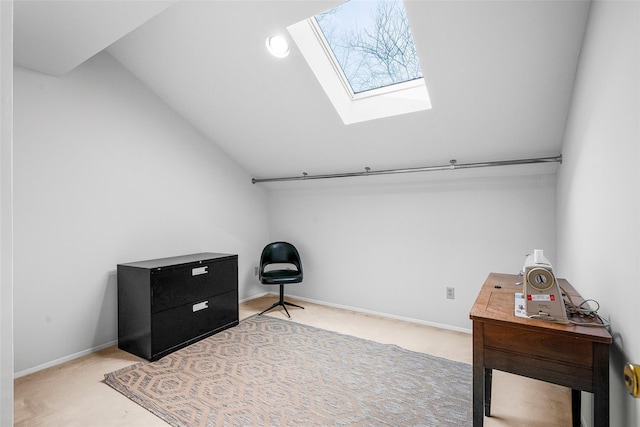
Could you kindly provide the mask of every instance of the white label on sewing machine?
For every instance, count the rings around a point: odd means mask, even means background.
[[[524,296],[523,293],[516,293],[514,303],[515,301],[515,315],[519,317],[528,317],[526,313],[526,309]]]
[[[192,276],[207,274],[208,272],[207,270],[208,266],[202,266],[204,267],[200,267],[194,268],[192,270]]]
[[[193,308],[193,312],[196,312],[208,308],[208,301],[204,301],[200,303],[198,303],[193,305],[192,310]]]
[[[530,301],[555,301],[555,296],[554,294],[546,295],[542,294],[544,295],[527,295],[527,299]]]

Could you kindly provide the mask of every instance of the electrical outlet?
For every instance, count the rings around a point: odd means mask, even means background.
[[[258,276],[259,272],[259,269],[256,265],[254,268],[254,275],[257,276]]]
[[[446,290],[446,298],[449,299],[454,299],[455,297],[455,289],[452,287],[447,287]]]

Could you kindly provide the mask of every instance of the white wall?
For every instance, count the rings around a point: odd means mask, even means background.
[[[640,302],[640,154],[640,3],[596,1],[592,5],[563,146],[563,164],[559,171],[558,196],[558,271],[570,280],[583,296],[597,300],[605,317],[610,315],[614,340],[611,355],[611,426],[640,426],[640,400],[627,395],[622,379],[623,364],[630,361],[640,364],[640,321],[638,306]],[[583,394],[583,415],[588,425],[592,425],[592,395]]]
[[[13,1],[0,1],[0,425],[5,426],[13,425],[13,271],[13,220],[12,175],[13,142],[12,137],[13,128],[12,124],[13,120]]]
[[[287,294],[347,307],[461,329],[470,330],[469,310],[489,272],[518,273],[523,266],[525,255],[535,248],[543,249],[550,260],[555,260],[555,175],[491,176],[498,169],[473,175],[463,171],[431,172],[408,181],[396,176],[357,178],[315,184],[307,181],[285,184],[270,195],[271,240],[288,240],[298,247],[303,258],[305,278],[301,285],[287,287]],[[455,287],[455,300],[446,299],[446,287]],[[509,172],[515,174],[524,170],[516,167]]]
[[[196,131],[108,54],[101,53],[66,75],[56,78],[19,68],[15,68],[15,293],[14,298],[15,342],[15,369],[19,375],[117,341],[116,267],[118,263],[208,251],[239,254],[240,299],[262,292],[253,273],[253,267],[268,236],[267,195],[263,189],[251,184],[250,176],[212,143]]]

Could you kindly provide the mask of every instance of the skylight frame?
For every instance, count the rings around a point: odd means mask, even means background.
[[[316,38],[320,44],[332,67],[340,80],[340,83],[351,99],[355,98],[356,94],[352,89],[350,84],[346,76],[326,38],[315,17],[314,16],[307,19],[308,22]]]
[[[335,108],[345,124],[350,124],[431,109],[431,104],[424,77],[358,93],[354,92],[325,38],[323,33],[313,16],[288,27],[287,29]]]

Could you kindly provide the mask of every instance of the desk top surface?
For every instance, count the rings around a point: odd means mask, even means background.
[[[229,258],[237,258],[237,255],[233,254],[213,253],[198,253],[188,255],[176,256],[167,258],[163,258],[134,262],[118,264],[119,265],[130,267],[134,267],[146,269],[156,269],[164,267],[170,267],[174,268],[186,264],[194,263],[202,261],[208,261]]]
[[[611,344],[612,338],[606,328],[595,326],[583,326],[572,324],[564,324],[535,319],[525,318],[516,316],[514,312],[514,303],[515,293],[523,291],[523,286],[515,284],[522,281],[522,276],[507,274],[491,273],[487,278],[470,312],[470,318],[475,321],[504,324],[508,323],[511,327],[534,330],[540,330]],[[560,286],[570,296],[574,303],[578,304],[584,300],[571,285],[564,279],[558,279]]]

